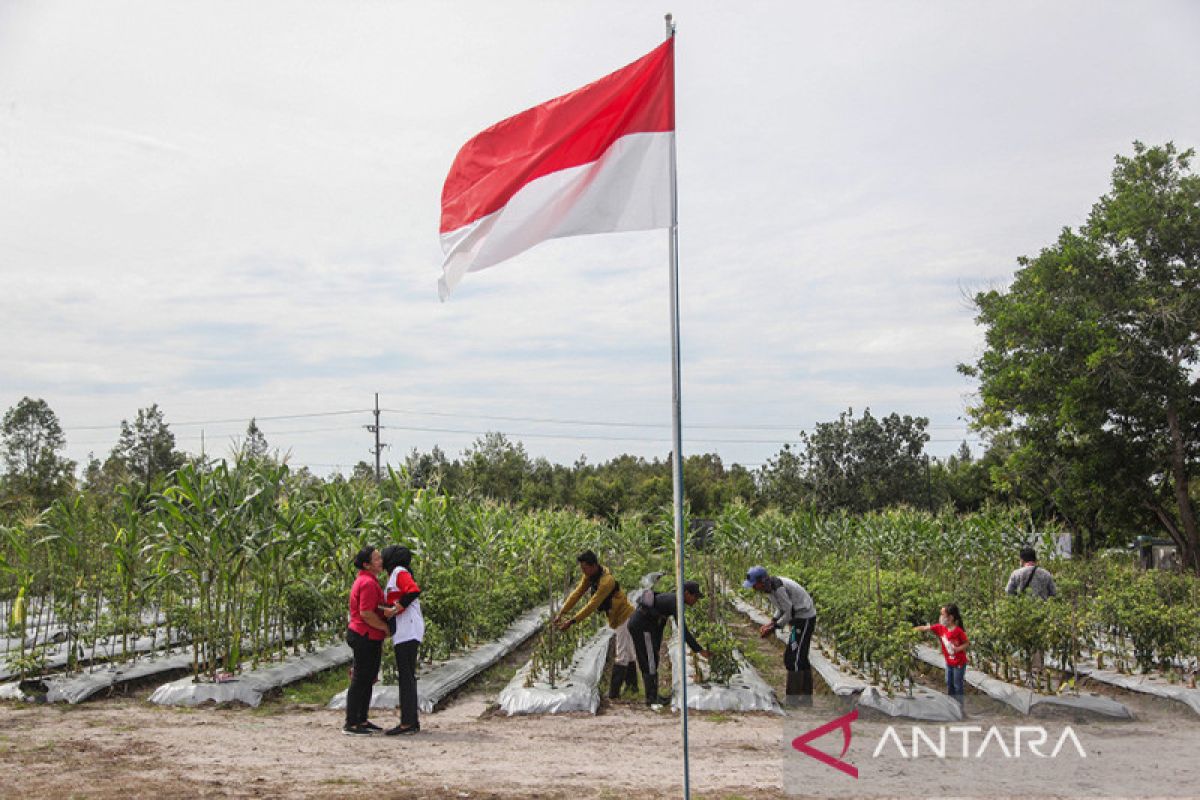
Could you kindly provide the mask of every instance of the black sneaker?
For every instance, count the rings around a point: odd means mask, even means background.
[[[343,734],[348,735],[372,735],[373,731],[366,727],[360,724],[361,725],[348,726],[344,726],[342,730]]]
[[[385,735],[389,736],[404,735],[410,735],[418,733],[420,729],[419,723],[418,725],[408,726],[398,725],[385,731]]]
[[[367,721],[360,724],[359,726],[367,729],[372,732],[376,732],[383,731],[383,728],[370,722],[371,721]]]

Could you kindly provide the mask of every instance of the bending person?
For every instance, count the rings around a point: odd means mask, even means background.
[[[633,641],[636,657],[645,685],[646,705],[657,705],[660,701],[658,691],[658,660],[666,621],[676,618],[677,597],[675,592],[656,593],[647,588],[643,593],[628,623],[628,630]],[[683,600],[688,607],[693,606],[703,595],[696,581],[686,581],[683,586]],[[688,630],[676,620],[677,626],[682,628],[688,648],[708,658],[709,652],[703,649]],[[669,696],[661,700],[665,702]]]
[[[585,619],[596,611],[605,612],[609,627],[615,631],[615,651],[609,697],[614,700],[619,697],[623,686],[628,685],[635,693],[637,689],[636,655],[628,627],[628,622],[635,610],[609,568],[600,564],[594,551],[588,550],[578,555],[577,560],[583,576],[556,616],[555,623],[559,630],[564,630]],[[573,617],[567,619],[566,615],[588,591],[592,597]]]
[[[809,654],[810,645],[816,622],[815,606],[809,593],[798,583],[792,579],[770,575],[763,566],[754,566],[748,572],[743,586],[768,595],[777,612],[771,623],[761,626],[760,635],[765,638],[781,627],[790,625],[791,629],[784,657],[785,667],[787,671],[786,702],[790,705],[812,705],[813,680]]]

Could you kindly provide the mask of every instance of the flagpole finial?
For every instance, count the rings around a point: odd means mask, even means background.
[[[665,15],[665,20],[666,36],[669,38],[675,36],[675,26],[673,20],[673,16],[670,12]]]

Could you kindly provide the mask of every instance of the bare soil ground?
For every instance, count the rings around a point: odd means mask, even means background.
[[[408,737],[352,737],[341,735],[341,714],[315,704],[275,698],[262,709],[166,709],[147,704],[148,687],[127,697],[110,697],[71,707],[0,703],[0,797],[177,798],[190,797],[539,798],[672,798],[680,796],[679,717],[668,712],[653,712],[635,700],[605,701],[599,715],[508,718],[494,711],[494,697],[523,656],[518,653],[450,701],[446,708],[422,718],[422,733]],[[803,795],[804,786],[787,785],[788,737],[826,720],[758,714],[692,714],[689,727],[693,797],[762,800]],[[1099,784],[1091,796],[1200,796],[1199,762],[1200,718],[1178,705],[1122,694],[1139,718],[1129,723],[1066,717],[1040,721],[1073,725],[1098,756],[1119,751],[1134,768],[1126,777],[1140,790],[1114,792]],[[773,686],[782,687],[783,671],[777,642],[757,640],[751,625],[737,631],[747,652]],[[929,779],[938,767],[888,779],[888,794],[907,798],[960,793]],[[863,718],[854,724],[855,747],[847,758],[870,767],[870,747],[895,720]],[[1016,767],[1002,760],[971,765],[981,795],[1014,795],[999,788]],[[978,725],[1037,724],[997,708],[983,709],[969,720]],[[396,722],[395,712],[377,712],[373,721],[388,727]],[[1073,795],[1046,784],[1046,796]]]
[[[490,712],[491,697],[467,693],[445,710],[423,717],[421,734],[408,737],[351,737],[340,734],[341,712],[299,708],[267,715],[240,709],[175,710],[153,707],[137,699],[112,699],[71,708],[7,705],[0,709],[0,797],[257,797],[496,798],[675,797],[680,783],[678,716],[651,712],[633,702],[618,702],[597,716],[509,718]],[[699,797],[781,798],[781,722],[776,716],[715,716],[691,719],[693,782]],[[395,724],[391,714],[378,713],[377,724]]]
[[[177,798],[187,797],[566,798],[678,797],[680,792],[679,724],[677,715],[651,711],[633,700],[605,704],[601,714],[510,719],[494,712],[490,694],[469,691],[444,710],[422,718],[422,733],[408,737],[351,737],[340,734],[341,712],[292,705],[266,714],[241,708],[182,710],[154,707],[137,698],[109,699],[72,708],[7,704],[0,708],[0,797]],[[789,798],[783,786],[785,720],[772,715],[693,714],[690,721],[693,795],[699,798]],[[1195,749],[1178,749],[1162,736],[1164,723],[1200,728],[1196,722],[1172,715],[1129,723],[1072,722],[1090,745],[1142,753],[1135,761],[1146,765],[1146,795],[1200,796],[1200,785],[1162,774],[1163,764],[1195,764]],[[855,724],[855,738],[877,738],[892,720],[862,720]],[[975,766],[981,786],[1013,769],[1012,765],[982,762]],[[897,796],[924,797],[938,785],[904,780],[894,787]],[[394,724],[391,713],[375,715],[378,724]],[[1096,796],[1110,796],[1099,787]]]

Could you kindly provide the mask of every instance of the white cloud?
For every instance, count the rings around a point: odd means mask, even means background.
[[[436,302],[438,201],[445,171],[461,143],[490,123],[600,76],[654,46],[662,20],[639,3],[380,4],[321,1],[201,4],[105,1],[0,5],[0,404],[44,396],[67,426],[73,458],[110,447],[116,431],[81,431],[80,426],[115,423],[154,401],[178,422],[368,407],[376,390],[388,408],[461,414],[453,418],[389,413],[394,456],[413,446],[459,451],[474,435],[403,428],[484,429],[605,439],[528,438],[529,451],[559,460],[665,453],[670,400],[665,232],[553,241],[492,270],[469,276],[449,304]],[[931,415],[952,451],[968,382],[954,371],[982,346],[964,295],[1009,278],[1018,255],[1037,253],[1065,225],[1077,225],[1106,186],[1112,157],[1136,138],[1187,145],[1200,120],[1194,97],[1196,6],[1181,2],[1097,8],[1088,3],[947,6],[912,2],[818,6],[767,2],[691,8],[679,16],[679,133],[685,425],[782,425],[781,431],[688,429],[689,449],[717,449],[729,460],[761,462],[796,431],[850,407]],[[367,456],[366,416],[283,421],[262,427],[300,463],[349,464]],[[648,422],[658,430],[486,420],[485,415]],[[206,424],[206,447],[245,426]],[[200,426],[178,426],[184,446],[198,448]]]

